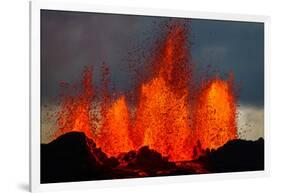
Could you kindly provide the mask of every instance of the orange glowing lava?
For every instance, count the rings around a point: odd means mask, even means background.
[[[179,24],[174,23],[169,26],[166,36],[160,40],[152,51],[152,57],[149,64],[151,72],[151,78],[141,81],[135,94],[137,99],[134,105],[129,105],[124,93],[117,94],[109,90],[110,80],[110,75],[108,66],[103,64],[101,70],[102,78],[101,86],[97,89],[92,86],[93,74],[93,70],[90,66],[84,70],[83,77],[81,82],[82,88],[76,95],[68,95],[64,96],[61,104],[61,108],[57,115],[58,116],[57,123],[59,128],[56,134],[56,137],[67,132],[74,131],[84,132],[88,137],[94,140],[97,145],[109,156],[117,156],[121,153],[136,150],[143,146],[148,146],[165,156],[171,161],[191,160],[197,158],[204,149],[215,149],[223,145],[228,141],[237,138],[236,111],[236,100],[233,89],[233,80],[226,81],[216,78],[207,81],[198,89],[191,87],[192,77],[192,68],[189,49],[188,32],[186,28]],[[99,96],[95,96],[95,92],[99,94]],[[190,96],[197,96],[193,98]]]
[[[232,90],[232,85],[231,81],[224,81],[217,78],[210,81],[203,85],[199,95],[196,102],[196,106],[194,109],[195,112],[194,117],[195,127],[198,139],[200,142],[203,149],[209,148],[210,149],[216,149],[224,144],[228,141],[237,138],[236,113],[236,103],[233,91]]]
[[[132,143],[130,139],[128,134],[129,128],[129,110],[127,106],[126,101],[124,96],[121,96],[120,98],[116,100],[108,110],[106,115],[104,118],[104,122],[101,128],[101,132],[99,136],[103,140],[97,140],[100,142],[96,144],[101,147],[103,151],[109,155],[113,156],[117,156],[121,153],[127,152],[134,149],[133,148]]]
[[[84,69],[83,78],[81,82],[82,88],[78,95],[74,96],[69,95],[63,96],[63,100],[62,102],[60,111],[58,112],[58,116],[57,123],[59,128],[55,135],[56,137],[67,132],[74,131],[84,132],[89,138],[93,138],[93,118],[91,114],[92,103],[94,96],[94,92],[92,83],[93,71],[92,67],[88,67]]]
[[[137,130],[143,130],[143,141],[142,145],[147,145],[159,152],[164,156],[168,156],[170,160],[184,160],[191,159],[191,154],[185,148],[185,143],[189,138],[191,133],[189,116],[187,79],[189,79],[189,74],[187,73],[189,66],[188,61],[189,53],[186,47],[186,39],[184,29],[180,26],[175,25],[164,40],[160,45],[155,52],[155,57],[152,64],[155,68],[154,77],[149,82],[141,84],[140,97],[137,112],[136,126]]]

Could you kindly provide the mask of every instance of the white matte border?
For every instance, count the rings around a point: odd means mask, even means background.
[[[128,7],[121,7],[105,6],[89,4],[84,4],[69,2],[62,3],[46,1],[32,1],[30,4],[30,148],[30,191],[33,192],[57,190],[71,190],[89,188],[116,187],[155,184],[178,183],[197,181],[235,179],[261,177],[269,176],[270,162],[270,139],[269,132],[270,128],[269,119],[270,106],[269,101],[270,83],[269,85],[270,62],[270,18],[266,16],[231,14],[220,13],[200,12],[177,10],[162,10],[144,8]],[[159,177],[152,177],[128,179],[106,180],[78,182],[61,183],[45,184],[40,184],[40,10],[42,9],[73,11],[122,14],[152,16],[161,16],[187,18],[198,19],[223,20],[232,21],[257,22],[264,23],[264,36],[265,40],[264,47],[264,74],[265,80],[264,99],[265,101],[264,106],[265,124],[264,128],[265,154],[265,171],[242,172],[205,174]]]

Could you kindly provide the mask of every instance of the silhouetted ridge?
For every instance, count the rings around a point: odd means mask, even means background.
[[[131,151],[123,153],[116,157],[109,157],[99,148],[97,148],[94,141],[86,137],[84,133],[76,132],[71,132],[63,135],[48,144],[41,144],[41,183],[67,182],[110,179],[133,178],[139,177],[154,176],[181,175],[205,173],[222,172],[249,171],[260,170],[264,170],[264,140],[260,139],[256,141],[234,140],[230,141],[216,150],[206,150],[204,156],[199,157],[199,159],[192,161],[170,162],[167,157],[163,157],[160,153],[146,146],[142,147],[136,151]]]
[[[105,154],[101,150],[97,148],[94,142],[86,137],[84,133],[76,132],[71,132],[63,135],[59,137],[52,142],[48,144],[41,144],[41,165],[42,163],[41,171],[42,173],[41,178],[41,182],[45,183],[65,181],[71,181],[90,180],[98,178],[105,172],[104,163],[109,160]],[[91,148],[87,148],[89,143]],[[91,151],[95,152],[94,155]]]
[[[200,157],[198,160],[204,163],[204,164],[210,172],[222,172],[249,171],[264,170],[264,139],[260,138],[255,141],[248,141],[239,139],[230,141],[223,146],[214,151],[207,151],[205,155]]]

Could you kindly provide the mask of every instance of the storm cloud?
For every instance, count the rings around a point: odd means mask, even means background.
[[[130,76],[128,69],[129,60],[131,51],[137,48],[140,50],[135,54],[140,54],[150,49],[154,39],[158,36],[160,32],[157,28],[161,22],[165,22],[169,18],[161,17],[152,17],[125,15],[103,14],[41,10],[41,78],[42,100],[44,101],[49,97],[57,95],[60,81],[74,82],[79,80],[80,74],[84,66],[91,64],[99,69],[100,65],[104,62],[109,65],[112,75],[111,77],[117,88],[123,90],[129,87],[128,77]],[[189,38],[192,44],[191,49],[192,61],[198,71],[203,71],[210,65],[215,69],[225,76],[231,71],[234,73],[236,85],[240,86],[239,95],[239,103],[257,106],[263,106],[264,94],[264,27],[262,23],[236,22],[192,19],[188,19],[191,33]],[[99,72],[95,71],[95,80],[99,78]]]

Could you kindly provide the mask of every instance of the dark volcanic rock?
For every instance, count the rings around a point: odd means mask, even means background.
[[[63,135],[59,137],[55,140],[48,144],[41,144],[41,183],[71,182],[78,181],[100,180],[109,179],[131,178],[135,177],[139,177],[139,173],[136,171],[119,167],[119,162],[117,158],[112,157],[108,158],[106,154],[99,148],[97,148],[93,140],[87,138],[84,133],[76,132],[71,132]]]
[[[149,148],[148,146],[144,146],[137,151],[131,151],[125,154],[122,154],[119,158],[121,165],[125,166],[125,168],[128,168],[138,172],[139,176],[158,176],[173,175],[194,174],[194,170],[181,167],[178,167],[174,162],[170,162],[169,163],[168,158],[162,156],[161,154],[154,150]]]
[[[154,150],[150,149],[149,148],[148,146],[144,146],[138,150],[135,161],[132,163],[139,168],[143,169],[142,170],[150,175],[156,175],[157,171],[162,170],[168,170],[173,167],[175,167],[175,164],[171,162],[169,162],[167,158],[163,157],[162,156],[161,154]]]
[[[104,167],[109,165],[113,161],[106,156],[99,148],[96,148],[95,143],[84,135],[84,133],[74,132],[70,132],[58,138],[52,142],[48,144],[41,144],[41,183],[47,183],[73,181],[90,180],[104,178],[103,176],[106,171],[109,167]]]
[[[214,151],[206,151],[205,155],[194,161],[170,162],[158,152],[145,146],[136,151],[131,151],[126,153],[120,154],[117,158],[113,157],[108,158],[106,154],[99,148],[97,148],[93,140],[87,138],[83,133],[75,132],[71,132],[61,136],[49,144],[41,144],[41,183],[69,182],[78,181],[130,178],[150,176],[183,175],[199,173],[226,172],[264,170],[264,142],[262,138],[256,141],[233,140]]]
[[[230,141],[221,147],[216,150],[207,152],[206,154],[198,159],[199,162],[203,163],[209,172],[228,172],[249,171],[264,170],[264,140],[261,138],[256,141],[248,141],[239,139]]]

